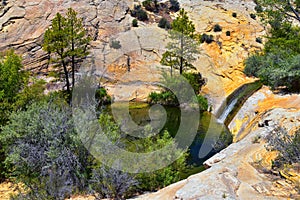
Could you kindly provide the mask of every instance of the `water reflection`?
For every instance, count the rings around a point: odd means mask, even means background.
[[[227,127],[220,123],[218,121],[211,113],[205,112],[200,114],[199,125],[197,133],[192,143],[189,148],[190,153],[187,161],[189,165],[198,166],[202,165],[204,161],[210,157],[230,143],[232,138],[230,133]],[[149,105],[145,104],[137,103],[130,103],[129,106],[130,123],[134,123],[138,126],[144,126],[150,123],[152,127],[153,126],[156,133],[162,133],[165,129],[169,132],[172,137],[174,137],[178,131],[180,125],[181,119],[181,115],[184,115],[178,107],[162,106],[151,110]],[[121,109],[128,108],[128,103],[119,103],[114,106],[115,117],[117,115],[117,120],[121,125],[123,131],[128,132],[125,125],[128,123],[128,116],[124,116],[120,115],[124,112],[119,112],[116,110]],[[130,133],[131,136],[138,135],[141,130],[137,128]],[[222,140],[217,143],[217,149],[210,148],[216,144],[216,142],[219,138],[221,132]],[[111,113],[111,109],[109,106],[104,109],[105,112]],[[200,152],[199,153],[200,149],[205,151],[207,148],[209,152]],[[188,122],[197,119],[190,119],[184,121]],[[160,109],[166,110],[161,112],[156,112]],[[166,116],[159,116],[160,113]],[[190,124],[186,124],[186,126],[190,126]],[[151,114],[149,116],[149,109]],[[203,143],[205,138],[205,145]],[[178,140],[182,140],[179,137]],[[184,117],[188,117],[188,115]]]

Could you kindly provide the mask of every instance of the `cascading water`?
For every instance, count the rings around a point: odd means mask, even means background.
[[[239,109],[248,98],[249,97],[256,91],[261,88],[262,84],[258,81],[256,81],[251,83],[245,84],[240,87],[233,92],[233,93],[228,96],[216,114],[217,120],[219,123],[223,123],[226,125],[228,125],[235,115]]]
[[[237,98],[233,99],[225,109],[217,120],[219,123],[224,123],[228,115],[229,115],[236,105],[237,101],[238,103],[238,98],[236,97]]]

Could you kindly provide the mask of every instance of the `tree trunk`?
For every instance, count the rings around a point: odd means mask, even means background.
[[[180,60],[180,76],[183,72],[183,57],[181,55]]]
[[[74,24],[72,19],[71,24],[71,42],[72,48],[71,46],[72,50],[72,61],[71,59],[72,65],[72,88],[74,88],[75,82],[75,58],[74,51],[75,49],[74,34],[75,36],[74,31]]]
[[[183,70],[183,33],[181,33],[180,44],[180,76],[182,74]]]
[[[74,88],[75,82],[75,57],[76,56],[72,55],[72,88]],[[73,44],[72,45],[73,47]]]
[[[64,60],[63,59],[62,57],[61,60],[62,58],[62,63],[64,71],[66,82],[67,90],[68,98],[67,96],[67,101],[70,105],[71,100],[70,102],[71,95],[70,84],[69,80],[69,76],[66,64]]]

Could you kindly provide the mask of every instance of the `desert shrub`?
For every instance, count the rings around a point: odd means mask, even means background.
[[[149,100],[148,100],[150,104],[154,104],[171,105],[179,105],[178,101],[175,95],[170,91],[164,91],[160,92],[151,92],[149,95]]]
[[[180,9],[180,5],[178,1],[176,0],[170,0],[170,4],[171,4],[170,10],[174,11],[175,12],[179,11]]]
[[[230,36],[231,34],[231,32],[230,31],[226,31],[226,36]]]
[[[256,18],[256,16],[253,12],[252,14],[251,12],[250,17],[255,20]]]
[[[201,73],[187,73],[185,71],[182,75],[187,79],[189,83],[192,87],[194,90],[195,94],[199,94],[200,91],[202,86],[206,83],[205,79],[202,77]]]
[[[259,37],[257,37],[256,40],[257,43],[261,43],[262,45],[262,39]]]
[[[278,126],[270,133],[269,133],[266,139],[268,143],[266,147],[268,151],[269,150],[274,150],[279,152],[279,155],[275,161],[274,166],[279,167],[283,165],[283,164],[287,164],[300,163],[300,129],[297,130],[294,134],[295,135],[290,135],[286,129],[282,127]]]
[[[201,95],[197,95],[197,102],[199,106],[200,111],[207,111],[208,109],[208,103],[207,99],[203,96]]]
[[[93,191],[95,196],[99,199],[107,198],[112,199],[125,199],[125,196],[130,193],[130,192],[133,188],[134,187],[138,185],[138,183],[135,179],[134,176],[128,173],[116,170],[112,168],[104,167],[106,166],[100,166],[102,167],[97,167],[92,170],[92,176],[90,180],[90,187],[91,187]]]
[[[100,87],[100,88],[96,90],[95,95],[96,101],[100,104],[98,105],[102,105],[109,104],[111,102],[111,98],[107,93],[106,89],[104,87]]]
[[[120,41],[116,40],[111,40],[110,45],[111,48],[116,49],[120,49],[121,47]]]
[[[31,199],[63,199],[67,197],[76,190],[82,190],[85,186],[87,182],[87,170],[89,163],[89,155],[81,143],[75,132],[71,116],[71,111],[65,103],[57,103],[49,102],[35,103],[29,106],[27,110],[11,114],[10,123],[4,127],[0,139],[4,147],[6,157],[5,164],[12,181],[22,182],[29,191],[26,195]]]
[[[232,13],[232,17],[236,17],[235,18],[237,17],[237,13],[233,12],[235,13]]]
[[[180,180],[180,174],[187,168],[186,163],[186,159],[188,155],[186,150],[179,149],[173,139],[167,131],[164,131],[163,134],[159,134],[155,136],[141,139],[134,141],[131,146],[131,151],[138,149],[138,152],[151,152],[162,148],[166,145],[170,145],[173,147],[169,150],[172,152],[163,152],[165,159],[164,162],[167,162],[168,159],[172,159],[173,156],[180,157],[170,165],[156,171],[145,173],[141,173],[137,175],[137,179],[139,183],[137,189],[143,191],[154,191],[164,187]],[[145,131],[144,135],[148,135],[152,134],[153,135],[151,126],[146,126],[144,131]],[[158,161],[153,161],[154,163]]]
[[[135,5],[134,8],[135,9],[131,11],[131,15],[141,21],[145,21],[148,20],[148,16],[146,12],[146,11],[143,10],[140,5]]]
[[[137,19],[133,19],[132,22],[132,26],[134,27],[138,27],[138,23]]]
[[[166,18],[162,18],[162,20],[161,18],[158,24],[158,27],[166,29],[170,29],[171,27],[170,23]]]
[[[257,5],[255,6],[255,10],[258,14],[259,13],[263,12],[263,9],[261,5]]]
[[[214,25],[213,31],[215,32],[219,32],[222,31],[222,27],[218,24]]]
[[[141,11],[140,9],[137,13],[137,19],[143,21],[144,21],[148,20],[148,16],[146,12],[145,11],[141,9]]]
[[[152,0],[146,0],[142,2],[142,4],[145,8],[147,10],[152,12],[156,9],[155,4]]]
[[[212,35],[208,35],[204,33],[204,34],[201,35],[200,42],[203,43],[205,42],[209,44],[212,42],[213,42],[213,36]]]

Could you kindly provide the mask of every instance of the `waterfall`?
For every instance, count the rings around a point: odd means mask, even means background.
[[[233,99],[231,102],[230,102],[228,106],[226,106],[226,107],[217,120],[220,123],[224,123],[227,117],[231,112],[234,108],[237,102],[238,102],[238,98]]]
[[[246,100],[256,91],[262,87],[262,85],[259,81],[255,81],[255,82],[245,84],[241,86],[229,95],[223,103],[219,109],[216,114],[217,120],[219,123],[223,123],[226,125],[228,125],[238,111]]]

